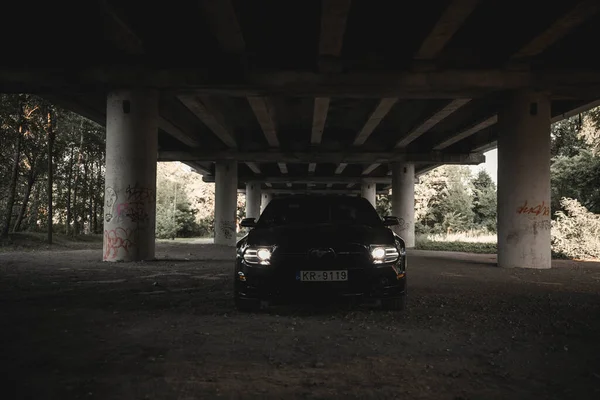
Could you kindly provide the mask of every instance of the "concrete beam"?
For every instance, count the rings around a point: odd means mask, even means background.
[[[253,71],[232,73],[231,69],[212,67],[203,69],[196,67],[167,68],[155,66],[148,62],[141,65],[125,64],[72,68],[66,76],[62,67],[29,67],[21,66],[0,68],[0,90],[4,92],[25,92],[42,94],[55,91],[92,92],[122,87],[151,88],[171,91],[178,94],[197,93],[237,96],[253,96],[278,95],[324,97],[341,96],[359,98],[371,98],[394,97],[410,99],[445,98],[449,99],[482,97],[496,91],[521,89],[538,86],[558,95],[574,96],[578,98],[594,100],[600,97],[600,70],[570,69],[534,71],[508,69],[444,70],[417,72],[402,71],[398,72],[370,72],[337,74],[301,71]]]
[[[528,58],[540,54],[574,29],[596,14],[600,9],[600,3],[596,0],[585,0],[577,3],[575,7],[562,17],[554,21],[554,23],[544,31],[535,37],[512,56],[512,60]]]
[[[562,114],[557,115],[551,118],[551,123],[558,122],[562,120],[590,110],[597,107],[600,107],[600,99],[592,102],[588,103]]]
[[[442,150],[484,129],[497,123],[498,119],[497,114],[491,117],[486,119],[467,129],[452,136],[441,142],[433,147],[433,150],[438,151]]]
[[[341,53],[346,24],[351,4],[351,0],[323,0],[321,12],[321,26],[319,46],[319,54],[323,56],[328,56],[339,57]]]
[[[204,19],[204,23],[209,26],[213,34],[218,41],[221,47],[226,53],[233,54],[241,54],[245,52],[245,43],[241,29],[236,16],[234,7],[231,0],[221,0],[217,1],[209,0],[201,0],[199,3]]]
[[[365,124],[361,130],[357,135],[353,143],[354,146],[359,146],[365,143],[365,142],[383,119],[388,113],[396,103],[399,100],[396,98],[383,98],[375,109],[370,116]]]
[[[472,99],[457,99],[452,101],[420,125],[414,129],[407,135],[396,143],[395,148],[404,148],[435,126],[437,124],[450,115],[469,102]]]
[[[193,172],[200,173],[203,177],[205,176],[212,175],[213,171],[195,162],[191,161],[187,161],[182,163],[190,167],[193,171]]]
[[[120,50],[128,54],[140,55],[144,53],[143,41],[138,36],[125,21],[121,15],[105,0],[100,0],[99,3],[105,15],[104,21],[104,37]]]
[[[252,96],[248,97],[248,101],[255,115],[268,143],[272,147],[279,147],[279,141],[277,137],[276,127],[274,117],[274,112],[273,107],[269,105],[268,99],[264,97],[258,97]]]
[[[229,128],[225,122],[225,118],[211,105],[208,96],[196,95],[179,95],[178,99],[199,119],[226,145],[229,147],[237,147],[235,136],[231,128]]]
[[[391,182],[391,177],[375,177],[353,176],[239,176],[238,179],[241,182],[250,182],[257,181],[268,182],[271,184],[285,183],[300,184],[333,184],[364,183],[376,183],[385,184]],[[202,176],[203,182],[215,182],[215,176],[211,174]]]
[[[337,175],[341,174],[347,166],[347,163],[339,163],[334,173]]]
[[[159,161],[201,161],[234,160],[241,162],[277,163],[281,165],[285,163],[362,163],[366,164],[377,163],[385,163],[397,161],[401,162],[422,163],[473,164],[478,164],[486,160],[482,153],[448,153],[436,152],[422,153],[394,152],[365,152],[360,150],[344,152],[312,151],[302,152],[282,151],[278,150],[258,152],[246,152],[245,151],[197,151],[193,152],[171,151],[159,151]]]
[[[270,147],[279,147],[279,141],[277,137],[274,109],[270,103],[269,99],[265,97],[259,97],[251,96],[247,98],[252,109],[259,123],[267,141]],[[278,166],[282,174],[287,174],[287,165],[283,162],[278,162]]]
[[[313,121],[312,125],[311,140],[311,144],[315,145],[321,143],[323,133],[324,129],[329,106],[330,102],[330,98],[326,97],[317,97],[314,102]]]
[[[256,174],[261,174],[261,170],[257,163],[253,162],[246,162],[246,165]]]
[[[158,127],[184,144],[188,146],[196,148],[200,146],[200,142],[195,138],[175,125],[173,123],[162,117],[159,117],[158,123]]]
[[[376,169],[382,164],[380,163],[369,164],[362,172],[362,175],[368,175]]]
[[[453,0],[448,6],[432,30],[423,42],[419,50],[415,56],[415,59],[424,60],[431,60],[436,58],[436,57],[476,7],[478,0]]]
[[[315,189],[311,188],[301,189],[291,189],[283,188],[281,189],[266,189],[262,191],[262,193],[271,194],[326,194],[349,195],[361,195],[361,189]],[[377,193],[382,194],[388,193],[383,190],[378,190]]]

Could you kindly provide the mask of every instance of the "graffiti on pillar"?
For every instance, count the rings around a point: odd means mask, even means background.
[[[114,206],[116,202],[117,198],[117,195],[115,191],[112,187],[108,187],[106,188],[105,199],[105,222],[109,222],[113,219],[114,215]]]
[[[110,230],[104,230],[104,261],[114,260],[122,249],[128,255],[130,249],[136,245],[134,238],[136,233],[134,229],[125,229],[121,227]]]
[[[529,205],[527,199],[521,206],[517,208],[517,214],[526,215],[531,215],[540,216],[538,215],[546,216],[550,216],[550,206],[543,201],[540,203],[533,205]]]
[[[399,222],[397,230],[402,231],[406,230],[410,228],[410,224],[402,218],[398,218]]]
[[[552,224],[550,220],[544,220],[540,221],[534,221],[533,224],[533,231],[534,235],[538,235],[538,231],[546,231],[551,229]]]
[[[126,218],[134,223],[143,223],[148,221],[149,216],[146,210],[145,202],[125,202],[117,204],[116,209],[116,214],[119,222]]]
[[[235,235],[236,229],[236,225],[234,221],[220,221],[218,228],[221,233],[222,233],[223,237],[227,239],[231,239]]]
[[[155,192],[153,189],[149,188],[140,187],[139,188],[137,184],[132,187],[130,184],[127,188],[126,191],[128,201],[133,202],[142,202],[155,203]]]
[[[129,185],[125,191],[126,195],[126,200],[121,202],[117,202],[119,196],[112,187],[107,187],[106,191],[105,202],[106,206],[105,217],[105,222],[120,222],[127,221],[139,224],[144,224],[149,222],[148,205],[152,206],[155,202],[155,191],[152,189]]]

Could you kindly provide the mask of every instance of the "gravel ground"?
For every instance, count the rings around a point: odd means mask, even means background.
[[[124,264],[101,263],[99,250],[7,252],[0,255],[0,371],[3,399],[84,399],[309,398],[520,399],[600,399],[600,264],[556,260],[552,271],[510,270],[495,268],[495,256],[417,251],[409,253],[409,308],[403,313],[327,304],[320,308],[278,307],[257,315],[234,312],[232,298],[232,250],[205,243],[159,243],[156,262]]]

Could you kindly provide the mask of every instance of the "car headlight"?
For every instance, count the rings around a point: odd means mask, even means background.
[[[392,246],[370,245],[370,255],[373,263],[376,264],[395,262],[398,260],[400,255],[397,248]]]
[[[271,255],[272,257],[273,248],[265,247],[249,247],[244,250],[243,257],[246,262],[250,264],[266,265],[270,265]]]

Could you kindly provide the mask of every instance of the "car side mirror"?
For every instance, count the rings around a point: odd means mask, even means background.
[[[254,228],[256,225],[255,218],[243,218],[240,224],[241,228],[242,227]]]
[[[401,224],[398,217],[390,216],[385,216],[383,222],[384,226],[393,226]]]

